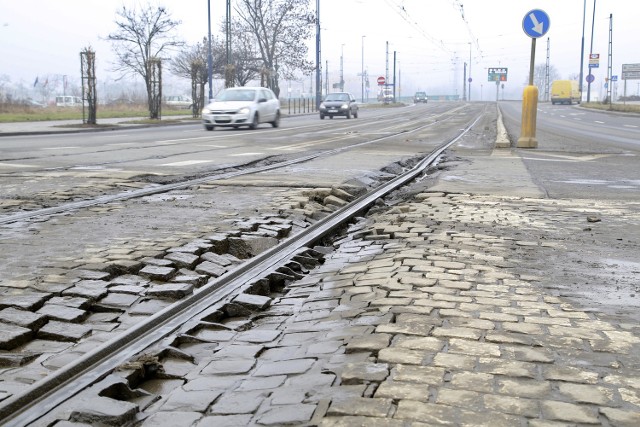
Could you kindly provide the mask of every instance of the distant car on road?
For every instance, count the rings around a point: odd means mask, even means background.
[[[193,100],[189,97],[182,95],[177,95],[175,96],[167,96],[165,102],[168,107],[179,109],[187,109],[191,108],[193,104]]]
[[[581,101],[581,94],[578,82],[574,80],[556,80],[552,82],[551,89],[551,101],[553,106],[557,103],[563,104],[565,103],[572,104],[575,102],[579,104]]]
[[[204,107],[202,111],[202,122],[206,130],[212,131],[216,126],[238,128],[242,126],[246,126],[251,129],[256,129],[260,123],[270,123],[275,129],[280,123],[280,103],[274,92],[267,88],[261,87],[236,87],[225,89],[216,96],[213,101]]]
[[[83,103],[82,98],[81,98],[77,96],[68,96],[64,95],[62,96],[56,96],[56,106],[59,107],[79,107],[83,105]]]
[[[320,119],[324,119],[327,115],[331,120],[335,116],[345,116],[348,120],[353,116],[354,118],[358,118],[358,110],[359,108],[355,98],[351,93],[345,92],[338,92],[327,94],[324,100],[320,103],[319,110]]]
[[[414,103],[418,103],[422,102],[423,103],[427,103],[428,99],[428,98],[425,92],[416,92],[414,96]]]

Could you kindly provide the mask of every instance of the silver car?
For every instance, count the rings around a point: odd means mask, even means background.
[[[326,115],[332,119],[335,116],[345,116],[348,120],[353,116],[354,118],[358,118],[358,106],[355,97],[351,94],[347,92],[328,93],[319,107],[319,111],[320,119],[324,119]]]
[[[212,102],[204,107],[202,111],[202,121],[205,129],[210,131],[219,126],[238,128],[245,125],[251,129],[256,129],[260,123],[270,123],[274,128],[279,126],[281,117],[279,100],[270,89],[262,87],[237,87],[225,89],[218,94]]]

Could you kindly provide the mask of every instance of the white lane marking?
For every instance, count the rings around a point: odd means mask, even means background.
[[[35,168],[38,166],[34,165],[23,164],[19,164],[13,163],[15,164],[5,163],[0,163],[0,166],[16,168]]]
[[[63,146],[61,147],[52,147],[42,148],[42,150],[55,150],[72,149],[77,149],[81,147],[77,146]]]
[[[249,156],[262,155],[265,153],[257,152],[253,153],[249,152],[250,153],[244,153],[234,154],[230,155],[230,157],[234,157]]]
[[[190,160],[186,161],[177,162],[162,164],[161,166],[179,167],[183,166],[187,166],[196,164],[207,163],[212,162],[209,160]]]
[[[219,145],[209,144],[200,144],[196,146],[203,147],[220,148],[228,148],[228,146]]]
[[[603,124],[606,122],[596,120],[594,122],[599,124]]]
[[[634,128],[638,128],[638,126],[636,125],[622,125],[625,127]]]

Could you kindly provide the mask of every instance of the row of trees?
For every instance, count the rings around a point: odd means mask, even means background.
[[[213,60],[212,69],[214,75],[219,78],[225,78],[226,86],[244,85],[259,78],[263,86],[271,88],[278,96],[280,92],[280,81],[294,78],[297,73],[308,74],[314,70],[314,64],[307,60],[308,48],[305,42],[311,37],[315,22],[315,15],[309,9],[309,0],[235,0],[234,12],[228,25],[229,31],[228,37],[232,42],[229,50],[221,37],[212,37],[211,46]],[[116,70],[124,74],[136,74],[142,77],[146,86],[151,118],[157,118],[153,104],[156,75],[154,65],[159,60],[169,63],[169,69],[173,74],[192,80],[192,95],[198,111],[203,107],[205,90],[208,78],[209,37],[193,45],[187,45],[178,37],[178,28],[181,22],[173,19],[168,9],[150,4],[138,8],[122,6],[117,12],[116,31],[108,35],[117,59]]]

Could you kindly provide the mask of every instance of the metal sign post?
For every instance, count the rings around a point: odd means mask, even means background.
[[[538,89],[534,84],[534,73],[535,55],[536,39],[545,35],[549,29],[550,25],[550,20],[548,15],[543,10],[534,9],[525,14],[522,24],[525,34],[532,39],[529,80],[529,84],[524,90],[523,97],[522,112],[521,135],[517,142],[517,147],[522,148],[536,148],[538,144],[536,137],[536,117],[537,111]]]

